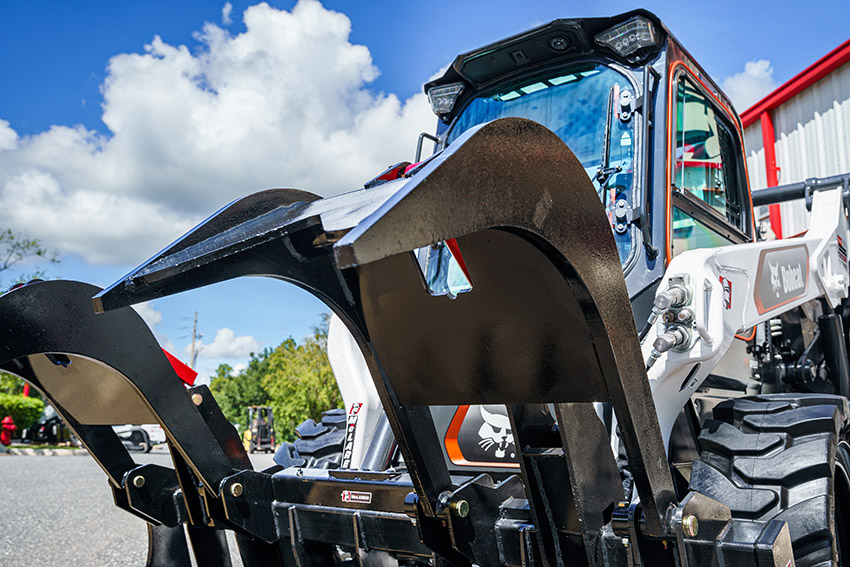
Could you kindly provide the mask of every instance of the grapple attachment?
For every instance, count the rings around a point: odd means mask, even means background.
[[[295,190],[271,190],[234,202],[105,291],[70,282],[48,282],[24,287],[0,298],[1,316],[20,323],[0,341],[2,366],[42,388],[110,476],[118,505],[166,526],[185,521],[206,537],[218,526],[237,531],[245,565],[331,564],[334,550],[346,549],[360,562],[376,553],[389,553],[403,561],[444,561],[456,565],[626,564],[634,551],[626,544],[638,535],[676,541],[676,498],[610,224],[594,188],[578,160],[556,136],[535,122],[506,118],[471,130],[426,164],[412,178],[325,199]],[[340,316],[362,349],[405,463],[404,470],[381,471],[287,469],[254,472],[206,389],[184,390],[151,336],[127,305],[245,275],[264,275],[289,281],[315,294]],[[505,404],[521,455],[519,473],[497,481],[487,474],[455,476],[446,468],[429,405]],[[82,400],[92,389],[111,383],[107,399],[122,398],[121,413],[145,412],[164,426],[174,461],[174,470],[136,468],[109,429]],[[448,243],[465,267],[473,289],[454,300],[431,296],[415,251]],[[640,504],[627,505],[609,437],[593,406],[599,401],[612,404]],[[558,428],[525,427],[542,407],[554,416]],[[69,386],[59,374],[83,366],[87,377]],[[688,564],[684,544],[660,553]],[[136,476],[155,479],[156,493],[133,484]],[[73,360],[68,367],[57,367],[46,355],[59,353]],[[34,316],[22,320],[30,305]]]

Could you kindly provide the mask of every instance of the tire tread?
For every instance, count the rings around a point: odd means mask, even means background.
[[[813,394],[770,394],[724,401],[715,407],[712,420],[706,420],[699,438],[703,453],[693,464],[689,488],[728,505],[734,518],[764,521],[774,519],[787,521],[797,567],[815,567],[832,564],[832,494],[835,448],[850,419],[847,400],[843,397]]]

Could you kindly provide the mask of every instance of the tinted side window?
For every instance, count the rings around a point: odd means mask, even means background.
[[[732,244],[732,242],[674,205],[672,212],[672,256],[691,249],[717,247]]]
[[[741,228],[743,222],[733,137],[726,125],[721,122],[711,101],[689,80],[683,76],[677,82],[674,186],[706,202],[734,226]]]

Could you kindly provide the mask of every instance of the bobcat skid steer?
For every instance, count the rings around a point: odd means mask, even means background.
[[[419,164],[396,164],[361,189],[326,199],[303,191],[273,188],[233,202],[106,290],[69,280],[33,283],[0,296],[0,367],[29,381],[47,397],[105,472],[117,506],[149,522],[150,566],[231,565],[224,530],[233,531],[244,566],[406,565],[510,566],[850,566],[850,472],[848,344],[848,175],[749,193],[739,120],[725,96],[654,15],[642,10],[608,18],[559,20],[460,56],[441,78],[425,86],[439,121],[435,154]],[[186,387],[148,329],[129,305],[251,274],[294,282],[323,300],[334,311],[330,354],[347,406],[299,428],[302,439],[280,450],[273,469],[254,471],[239,439],[205,386]],[[811,208],[811,229],[799,238],[757,242],[752,205],[805,197]],[[155,422],[166,431],[173,467],[135,463],[110,425]]]

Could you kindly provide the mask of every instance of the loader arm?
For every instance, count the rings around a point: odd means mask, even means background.
[[[849,237],[843,184],[838,179],[835,184],[823,186],[812,196],[811,229],[800,237],[713,248],[686,251],[675,257],[669,264],[657,297],[676,285],[688,287],[689,300],[669,309],[670,316],[684,313],[687,318],[671,317],[671,323],[660,322],[656,325],[657,333],[643,342],[642,348],[645,360],[652,361],[658,353],[654,341],[656,337],[683,328],[685,336],[682,342],[663,352],[648,372],[666,448],[676,418],[681,408],[701,386],[718,362],[728,351],[736,336],[786,312],[819,300],[824,308],[823,316],[828,317],[848,296],[848,268],[846,246]],[[837,391],[846,397],[850,393],[845,356]]]

